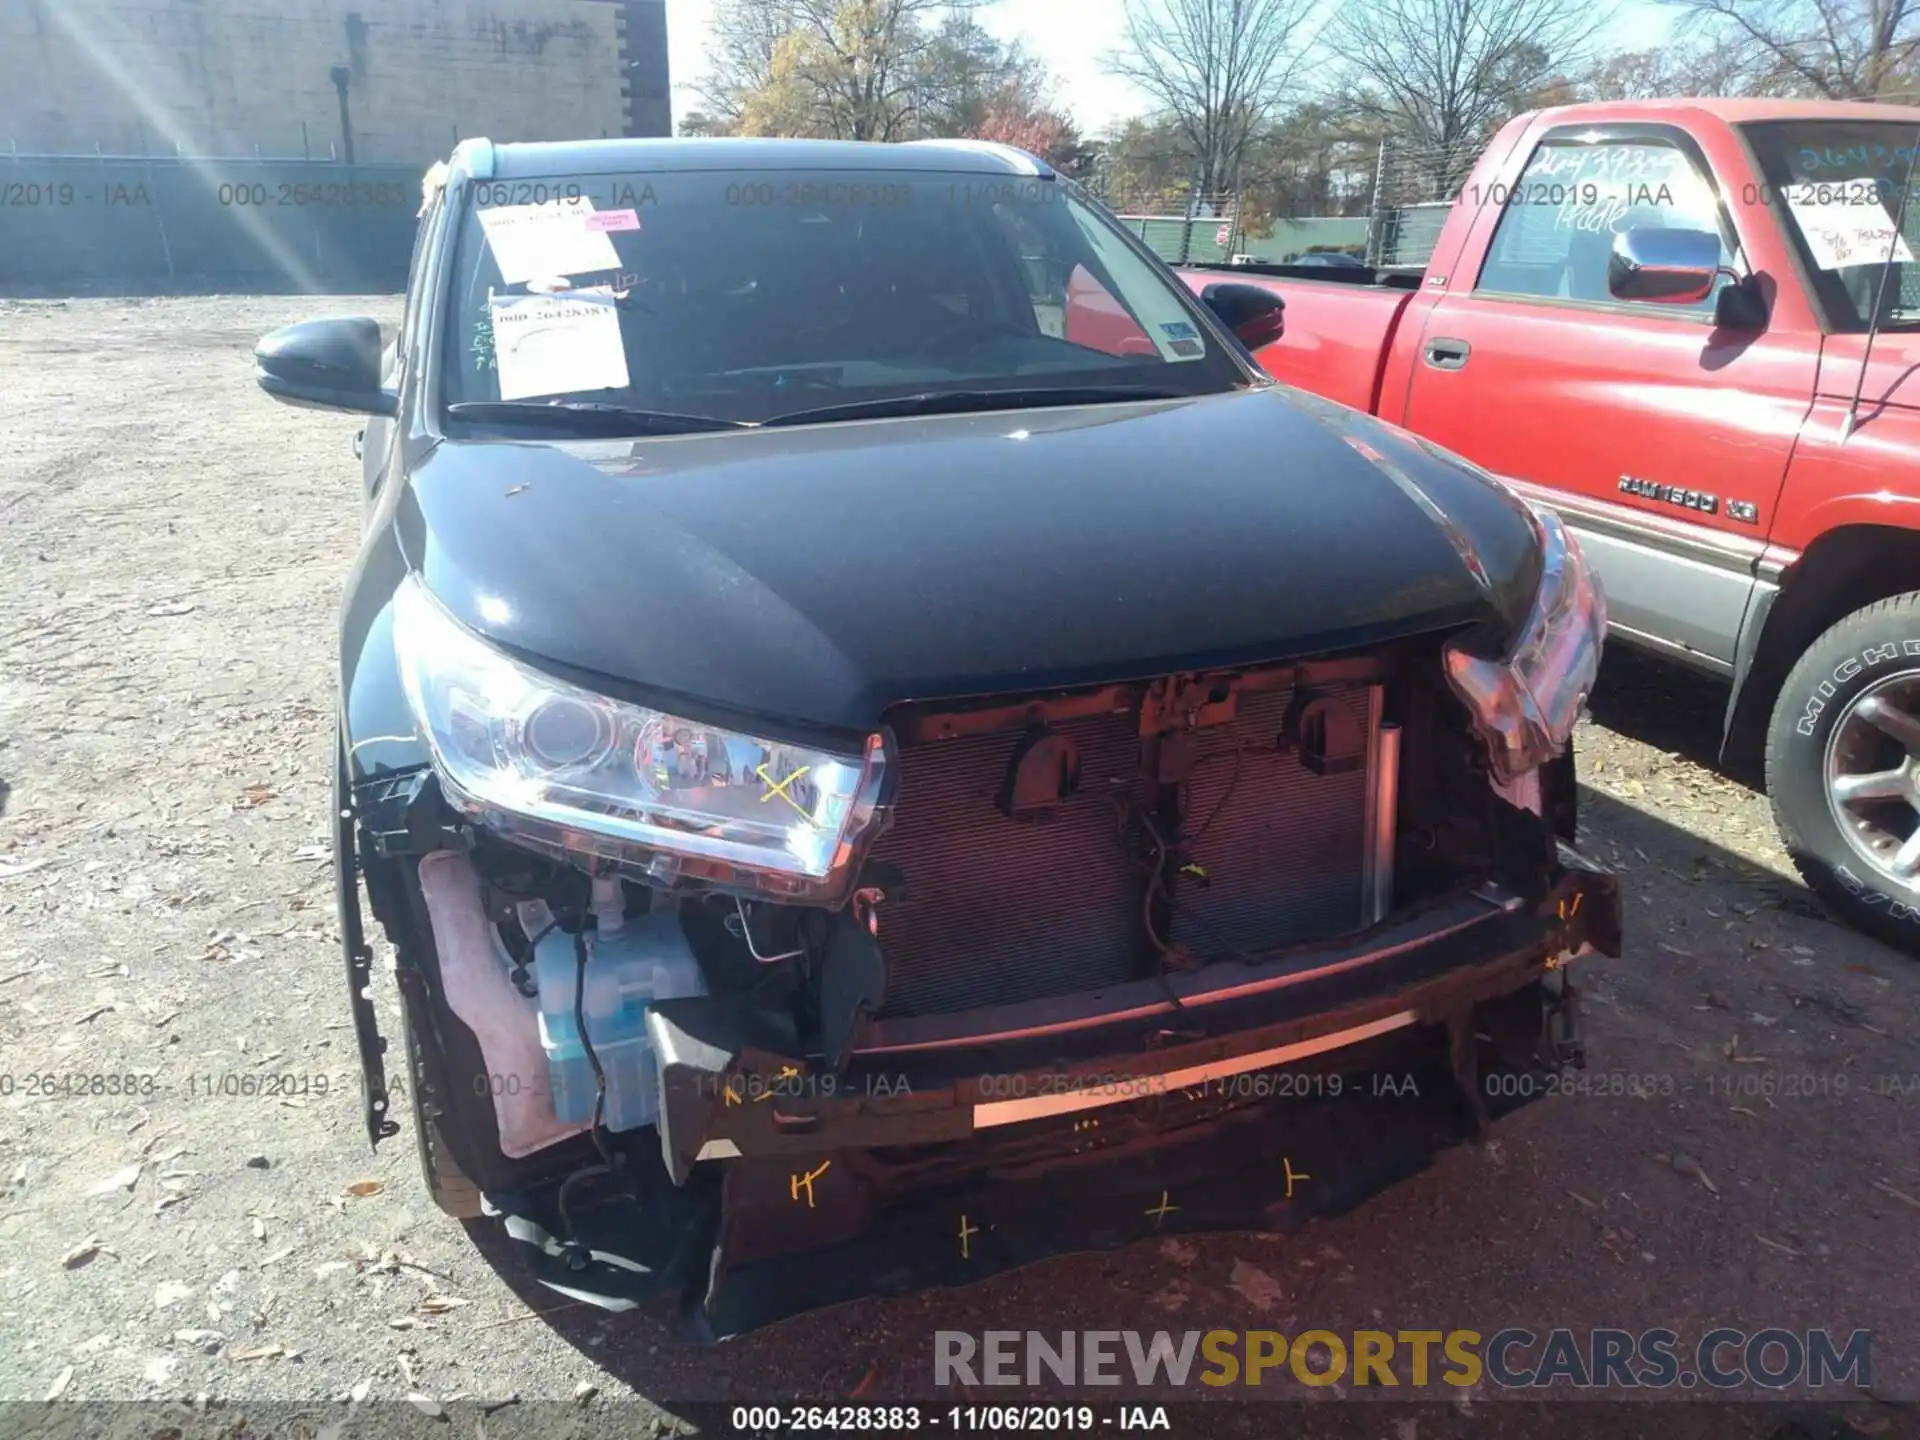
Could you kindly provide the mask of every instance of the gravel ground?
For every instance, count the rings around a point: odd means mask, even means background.
[[[1651,1098],[1599,1093],[1539,1103],[1356,1214],[1289,1239],[1231,1234],[1053,1261],[964,1290],[839,1307],[707,1352],[680,1347],[654,1315],[609,1318],[504,1275],[426,1200],[407,1135],[370,1154],[363,1136],[328,886],[326,802],[335,607],[359,524],[353,419],[275,407],[252,388],[247,353],[260,332],[311,313],[398,314],[397,300],[191,299],[0,303],[0,383],[13,423],[0,473],[0,1065],[0,1398],[326,1400],[352,1393],[392,1397],[634,1400],[633,1418],[697,1400],[930,1398],[934,1329],[1468,1326],[1817,1327],[1875,1331],[1874,1394],[1920,1400],[1920,965],[1825,921],[1790,874],[1760,795],[1707,769],[1722,695],[1690,678],[1616,652],[1581,749],[1585,844],[1623,873],[1631,928],[1625,957],[1589,965],[1589,1065],[1594,1074],[1664,1077]],[[268,1075],[313,1076],[304,1094],[230,1094]]]

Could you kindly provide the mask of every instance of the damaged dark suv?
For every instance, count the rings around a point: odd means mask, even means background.
[[[429,177],[403,321],[386,342],[372,319],[319,319],[271,334],[256,351],[260,386],[284,402],[364,413],[365,536],[343,603],[336,822],[341,929],[372,1139],[389,1137],[404,1086],[430,1191],[454,1215],[501,1224],[546,1284],[619,1310],[672,1286],[695,1335],[720,1336],[853,1295],[963,1282],[1046,1254],[1186,1230],[1280,1227],[1351,1206],[1533,1095],[1580,1057],[1571,961],[1619,946],[1614,882],[1575,852],[1571,735],[1599,658],[1605,605],[1571,537],[1474,468],[1388,425],[1270,382],[1249,352],[1282,332],[1276,297],[1227,283],[1198,296],[1075,184],[1021,153],[971,142],[625,141],[508,147],[470,140]],[[359,884],[394,949],[406,1073],[388,1079]]]

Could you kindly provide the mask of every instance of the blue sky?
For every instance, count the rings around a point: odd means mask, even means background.
[[[1020,39],[1049,65],[1059,81],[1060,97],[1085,132],[1099,133],[1115,120],[1141,113],[1149,105],[1130,83],[1102,72],[1101,57],[1121,43],[1123,0],[994,0],[980,16],[986,26],[1004,39]],[[675,118],[698,105],[688,85],[704,73],[708,30],[715,0],[668,0],[668,15]],[[1610,41],[1612,48],[1637,49],[1656,45],[1668,32],[1667,16],[1652,0],[1623,0]]]

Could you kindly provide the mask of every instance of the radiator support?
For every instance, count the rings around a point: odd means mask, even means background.
[[[1398,731],[1383,724],[1384,690],[1376,663],[1331,662],[1194,683],[1169,681],[1047,701],[993,702],[970,712],[915,715],[902,724],[895,820],[870,857],[902,878],[878,938],[889,969],[884,1017],[938,1014],[1097,990],[1147,976],[1168,956],[1203,963],[1336,937],[1364,927],[1391,893]],[[1149,887],[1158,854],[1161,885]]]

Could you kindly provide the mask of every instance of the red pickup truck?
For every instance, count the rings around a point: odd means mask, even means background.
[[[1183,272],[1195,290],[1226,280],[1257,283],[1285,297],[1285,336],[1257,353],[1275,377],[1380,417],[1475,462],[1566,520],[1604,580],[1616,636],[1732,681],[1723,742],[1728,759],[1765,757],[1768,790],[1784,842],[1809,883],[1834,912],[1910,952],[1920,952],[1920,374],[1920,206],[1910,201],[1920,110],[1885,105],[1754,101],[1664,101],[1576,105],[1519,116],[1499,132],[1462,188],[1423,274],[1250,266]]]

